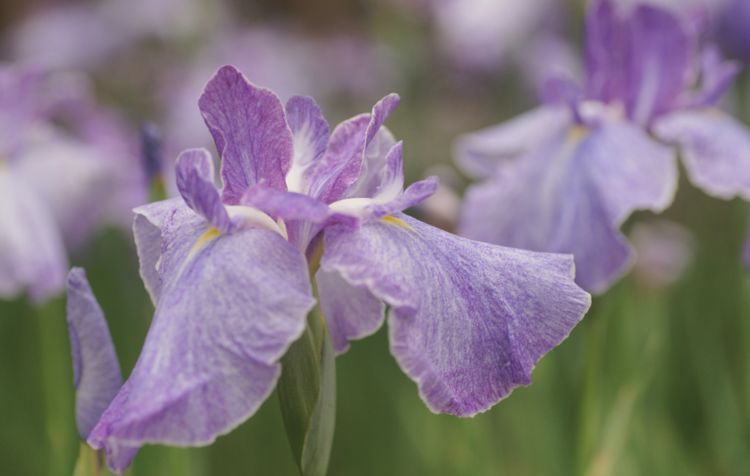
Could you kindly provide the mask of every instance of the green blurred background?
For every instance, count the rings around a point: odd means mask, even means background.
[[[694,237],[693,259],[682,276],[670,286],[648,287],[633,273],[593,303],[592,310],[567,341],[543,359],[535,371],[533,386],[519,389],[493,409],[470,420],[431,414],[420,400],[415,386],[399,369],[388,350],[386,330],[353,345],[351,350],[337,360],[338,403],[337,424],[329,475],[750,475],[750,280],[740,261],[748,213],[746,203],[713,200],[683,182],[675,204],[665,215],[688,228]],[[312,37],[334,30],[361,32],[390,48],[398,78],[394,83],[403,103],[388,125],[406,143],[407,180],[422,178],[430,167],[451,162],[451,141],[461,133],[502,121],[537,104],[532,90],[514,66],[497,67],[497,71],[476,73],[447,66],[434,49],[432,25],[389,5],[372,2],[270,0],[229,6],[251,24],[278,18],[297,24]],[[0,475],[71,474],[80,444],[74,423],[72,374],[62,298],[35,310],[27,301],[0,302]],[[297,475],[285,435],[275,394],[242,426],[208,448],[182,449],[151,446],[142,449],[128,475]],[[133,367],[154,311],[139,279],[135,251],[128,233],[108,228],[73,257],[74,264],[85,267],[94,290],[106,314],[125,375]],[[188,56],[195,38],[176,46],[147,40],[128,56],[149,59],[131,82],[109,78],[106,66],[92,73],[105,101],[123,110],[135,125],[144,120],[160,120],[150,83],[154,58]],[[331,123],[367,109],[375,98],[391,91],[383,89],[358,97],[337,98],[326,107]],[[0,6],[0,23],[8,30],[44,2],[3,2]],[[581,37],[581,4],[564,4],[564,30],[574,43]],[[626,228],[652,217],[641,213],[631,219]],[[750,112],[734,101],[739,112]],[[119,65],[118,76],[128,68]]]

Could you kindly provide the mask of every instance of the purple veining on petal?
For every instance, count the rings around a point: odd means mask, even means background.
[[[92,292],[83,269],[74,267],[68,275],[67,284],[68,291],[67,316],[73,363],[76,392],[76,419],[80,436],[85,440],[102,414],[119,390],[122,384],[121,372],[104,315]]]
[[[347,351],[350,345],[350,341],[364,338],[376,332],[381,326],[385,318],[385,304],[377,298],[364,286],[355,287],[348,283],[338,272],[321,269],[316,273],[316,280],[320,301],[321,311],[326,320],[334,349],[338,355]]]
[[[214,169],[212,160],[208,151],[204,149],[189,149],[181,153],[177,160],[176,167],[176,182],[178,190],[189,207],[202,216],[221,232],[228,232],[232,230],[232,222],[225,208],[214,182]]]
[[[307,174],[312,163],[320,159],[327,148],[330,135],[329,126],[319,107],[312,98],[300,96],[294,96],[286,103],[286,120],[292,132],[294,152],[292,163],[286,177],[286,183],[291,192],[308,193],[309,184]]]
[[[271,91],[254,86],[233,66],[223,66],[210,80],[199,100],[199,106],[204,119],[212,134],[222,159],[221,175],[224,183],[223,198],[226,203],[236,204],[249,186],[260,183],[286,191],[285,176],[291,164],[293,156],[293,138],[285,119],[284,109],[278,97]]]
[[[197,252],[194,247],[187,251],[181,241],[195,241],[192,221],[175,224],[173,234],[167,240],[177,241],[176,246],[165,245],[160,267],[163,281],[152,325],[141,356],[125,386],[109,407],[89,437],[89,441],[95,448],[122,445],[131,447],[145,443],[159,443],[177,445],[203,445],[228,432],[252,415],[273,389],[280,373],[279,359],[303,331],[307,314],[313,305],[305,257],[276,233],[267,230],[249,229],[220,236],[206,243]]]
[[[655,135],[665,141],[680,147],[682,159],[691,182],[712,196],[728,199],[738,196],[750,201],[750,130],[734,118],[715,109],[697,109],[676,112],[665,117],[656,122],[654,128]]]
[[[374,217],[378,218],[400,212],[417,205],[423,202],[435,193],[438,187],[438,181],[437,177],[427,177],[429,178],[411,184],[408,188],[391,201],[383,204],[374,205],[370,207]]]
[[[204,219],[192,211],[181,198],[175,198],[138,207],[134,211],[133,233],[140,265],[139,271],[145,287],[155,305],[158,300],[164,280],[164,274],[179,264],[178,260],[171,259],[172,256],[184,254],[188,252],[200,235],[206,231],[207,225]],[[191,225],[192,230],[189,234],[185,232],[188,221]]]
[[[340,124],[334,129],[327,149],[321,160],[317,161],[310,170],[311,195],[327,203],[346,197],[348,191],[357,181],[361,174],[368,147],[375,139],[384,121],[397,106],[400,99],[395,93],[385,97],[374,105],[371,114],[364,114],[356,116]]]
[[[273,217],[285,220],[302,220],[313,223],[322,223],[328,219],[332,213],[328,205],[310,196],[299,193],[279,190],[261,185],[257,185],[248,189],[243,196],[240,203],[254,207]]]
[[[423,400],[433,411],[468,416],[484,411],[508,395],[516,386],[529,384],[531,371],[538,360],[566,337],[588,308],[591,298],[573,282],[572,257],[514,250],[459,238],[403,215],[396,215],[397,223],[372,222],[358,229],[332,227],[327,230],[321,268],[325,272],[336,272],[353,287],[364,287],[391,307],[389,318],[391,350],[404,371],[417,382]],[[343,326],[342,334],[347,337],[355,336],[363,329]],[[373,305],[369,306],[372,326],[365,329],[369,332],[377,326]]]

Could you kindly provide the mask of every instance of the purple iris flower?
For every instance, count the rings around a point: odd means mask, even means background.
[[[118,122],[95,106],[77,78],[19,69],[11,66],[0,66],[0,250],[0,299],[12,298],[25,292],[37,303],[62,290],[67,269],[66,249],[74,249],[80,246],[101,223],[123,222],[124,212],[142,200],[144,191],[135,154],[131,154]]]
[[[468,417],[488,409],[519,385],[528,385],[535,362],[567,336],[589,307],[590,297],[574,283],[572,257],[523,251],[470,241],[431,227],[400,212],[428,197],[437,184],[430,178],[403,189],[402,146],[382,124],[398,103],[397,95],[386,96],[368,112],[344,121],[331,131],[317,104],[310,97],[292,97],[284,107],[274,92],[251,85],[233,66],[222,67],[208,83],[198,104],[221,156],[222,190],[215,187],[213,162],[206,149],[185,150],[177,160],[176,177],[181,197],[137,208],[134,229],[142,277],[156,307],[153,322],[135,369],[88,436],[88,443],[109,452],[153,442],[181,446],[206,445],[246,420],[272,392],[281,373],[280,358],[305,329],[306,315],[315,307],[312,279],[336,352],[346,352],[350,341],[368,336],[382,327],[388,307],[391,351],[403,369],[417,384],[422,398],[432,411]],[[123,470],[126,460],[109,460],[113,470]]]
[[[698,54],[693,23],[660,8],[643,5],[624,10],[611,1],[605,0],[594,3],[587,16],[586,57],[587,72],[584,90],[563,81],[557,84],[558,99],[507,123],[466,136],[457,143],[457,159],[466,172],[487,180],[468,189],[459,229],[463,235],[478,240],[541,251],[573,253],[576,259],[578,281],[587,291],[603,292],[628,269],[633,259],[631,247],[618,229],[633,211],[641,209],[659,212],[671,205],[677,185],[678,171],[676,156],[679,149],[689,180],[710,195],[727,199],[737,195],[750,200],[750,134],[745,126],[717,109],[716,104],[738,71],[734,64],[723,62],[713,48]],[[700,75],[700,87],[696,87],[696,76]]]

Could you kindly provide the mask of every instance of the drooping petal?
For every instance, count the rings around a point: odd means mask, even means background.
[[[622,102],[630,118],[639,124],[647,124],[656,116],[673,109],[692,77],[693,39],[681,18],[668,11],[652,5],[640,5],[627,12],[619,11],[615,1],[609,0],[600,0],[591,9],[587,18],[587,35],[586,42],[588,75],[587,92],[590,98],[609,103]]]
[[[712,196],[727,199],[737,196],[750,200],[750,130],[730,116],[714,109],[679,111],[659,120],[654,127],[655,134],[663,140],[678,145],[681,150],[681,156],[691,182]]]
[[[324,255],[321,261],[321,270],[337,273],[352,286],[364,287],[391,307],[389,318],[391,350],[404,371],[417,382],[422,398],[432,411],[469,416],[486,410],[510,393],[516,386],[529,384],[531,371],[541,357],[564,339],[583,316],[590,303],[590,297],[574,284],[572,258],[568,256],[534,253],[470,241],[436,229],[404,215],[398,215],[386,221],[373,222],[358,229],[335,227],[326,230]],[[350,309],[371,308],[367,303],[349,303]],[[348,299],[362,299],[357,294]]]
[[[223,198],[229,203],[235,204],[250,185],[261,183],[282,190],[286,189],[285,177],[293,158],[293,138],[285,119],[284,109],[279,99],[273,92],[253,85],[237,70],[231,66],[221,67],[207,85],[198,103],[204,119],[212,134],[222,160],[221,175],[224,183]]]
[[[85,440],[102,414],[119,390],[122,384],[121,371],[104,315],[92,292],[83,269],[74,267],[68,275],[67,284],[68,293],[67,310],[67,318],[72,355],[76,393],[76,420],[80,436]]]
[[[368,148],[376,139],[385,120],[397,106],[399,102],[399,95],[392,94],[385,97],[374,105],[371,114],[364,114],[356,116],[340,124],[334,129],[327,149],[321,160],[315,162],[310,171],[310,179],[311,195],[325,202],[330,203],[346,196],[347,192],[357,181],[360,177]]]
[[[309,168],[313,162],[320,159],[326,150],[330,134],[329,126],[316,102],[312,98],[301,96],[294,96],[286,103],[286,116],[287,122],[292,132],[294,151],[293,159],[286,177],[287,188],[293,192],[303,193],[308,192],[309,184],[307,175]]]
[[[527,153],[552,133],[569,124],[570,120],[570,112],[565,108],[544,107],[533,110],[507,122],[473,133],[462,136],[456,143],[455,150],[455,155],[457,163],[465,173],[476,178],[482,178],[492,176],[500,164]]]
[[[366,337],[377,331],[381,326],[385,317],[385,304],[374,296],[366,286],[356,287],[350,284],[336,271],[331,271],[320,269],[316,275],[316,279],[320,301],[321,311],[326,320],[335,352],[340,355],[348,350],[350,341]]]
[[[561,133],[553,140],[541,145],[537,150],[506,167],[493,179],[470,188],[467,193],[459,228],[462,235],[483,241],[538,251],[570,253],[575,256],[578,282],[587,290],[598,293],[606,290],[630,265],[632,258],[629,246],[618,229],[625,219],[636,209],[662,210],[670,204],[676,187],[677,170],[672,150],[653,141],[637,127],[625,122],[605,123],[589,131],[575,128]]]
[[[176,181],[177,187],[185,202],[191,209],[202,216],[215,227],[222,232],[229,232],[232,228],[232,222],[222,201],[219,192],[213,182],[214,172],[213,163],[209,152],[204,149],[189,149],[181,153],[177,160],[176,167]]]
[[[41,302],[63,290],[67,265],[67,261],[62,238],[56,226],[54,219],[45,203],[35,194],[22,178],[11,172],[10,166],[0,163],[0,252],[0,298],[12,298],[26,291],[34,302]]]
[[[204,232],[206,224],[205,220],[193,212],[180,197],[142,206],[134,209],[133,233],[139,259],[141,277],[153,303],[156,304],[160,295],[163,281],[161,269],[170,269],[170,263],[162,261],[162,252],[178,248],[185,252],[190,249],[200,234]],[[184,232],[187,223],[190,223],[194,231],[190,233]],[[182,233],[176,234],[176,230]]]
[[[303,331],[307,314],[314,305],[304,256],[276,233],[261,229],[247,229],[224,235],[194,237],[193,225],[187,222],[185,231],[194,244],[187,250],[181,243],[181,226],[172,235],[180,244],[165,243],[161,266],[163,280],[153,322],[139,360],[125,386],[107,410],[88,438],[93,447],[158,443],[177,445],[205,445],[232,429],[252,415],[273,389],[280,373],[279,359]]]

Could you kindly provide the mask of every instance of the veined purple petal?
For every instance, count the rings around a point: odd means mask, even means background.
[[[74,267],[68,275],[67,284],[68,293],[67,316],[73,363],[76,392],[76,420],[80,436],[85,440],[102,414],[119,390],[122,384],[121,371],[104,315],[92,292],[83,269]]]
[[[176,167],[176,182],[178,190],[189,207],[202,216],[221,232],[229,232],[232,228],[232,222],[225,208],[218,191],[213,181],[214,175],[213,163],[209,152],[204,149],[189,149],[181,153],[177,160]]]
[[[62,291],[64,287],[67,261],[62,238],[59,233],[53,217],[45,203],[34,193],[22,178],[13,173],[10,165],[0,163],[0,242],[0,298],[13,298],[27,290],[32,300],[38,303]]]
[[[328,219],[332,213],[328,205],[310,196],[290,191],[283,191],[260,185],[256,185],[247,190],[241,200],[241,204],[252,206],[275,218],[286,220],[302,220],[314,223],[321,223]]]
[[[326,150],[330,134],[329,126],[316,102],[312,98],[301,96],[294,96],[286,103],[286,120],[292,132],[294,151],[293,159],[286,177],[287,186],[291,192],[303,193],[308,192],[309,185],[307,176],[309,168],[313,162],[320,159]]]
[[[131,447],[146,443],[161,443],[181,446],[210,444],[217,436],[228,432],[252,415],[273,389],[280,373],[279,360],[304,329],[306,316],[313,306],[306,261],[303,255],[276,233],[259,229],[248,229],[212,238],[202,235],[187,252],[184,246],[166,244],[162,260],[172,264],[166,267],[162,262],[163,282],[153,322],[139,360],[125,386],[106,411],[89,437],[89,443],[96,448],[122,445]],[[192,224],[184,224],[188,238],[193,238]],[[174,240],[183,241],[179,226],[174,235]]]
[[[350,341],[366,337],[376,332],[381,326],[385,317],[385,304],[373,295],[366,286],[355,287],[347,282],[338,272],[321,269],[316,273],[316,279],[320,300],[321,311],[326,320],[335,352],[341,354],[347,351],[350,345]]]
[[[670,204],[676,188],[677,170],[672,150],[652,140],[637,126],[621,121],[604,124],[589,131],[576,129],[559,132],[535,151],[505,167],[493,179],[470,188],[466,196],[459,228],[462,234],[472,239],[538,251],[570,253],[575,256],[578,282],[587,290],[597,293],[605,291],[631,265],[632,253],[618,228],[635,209],[663,210]]]
[[[678,145],[681,150],[681,156],[691,182],[713,196],[726,199],[738,196],[750,200],[750,130],[732,117],[714,109],[701,110],[685,110],[668,115],[658,121],[654,127],[655,134],[663,140]]]
[[[391,201],[381,205],[380,204],[372,206],[371,209],[374,217],[379,218],[405,210],[421,203],[431,196],[437,191],[438,185],[438,178],[433,176],[411,184],[408,188]]]
[[[337,273],[352,286],[364,287],[391,307],[389,318],[391,350],[404,371],[417,382],[422,398],[431,410],[462,416],[470,416],[486,410],[509,394],[516,386],[529,384],[531,371],[538,360],[566,337],[588,309],[590,297],[574,284],[572,257],[509,249],[460,238],[424,224],[405,215],[398,215],[387,221],[372,222],[358,229],[333,227],[326,230],[325,247],[320,270]],[[350,303],[352,309],[372,306],[361,303]],[[362,299],[355,294],[349,299]]]
[[[364,114],[356,116],[338,125],[332,133],[328,147],[321,160],[315,162],[310,171],[311,195],[327,203],[331,203],[346,196],[348,191],[357,181],[360,177],[368,147],[376,138],[384,121],[397,106],[400,98],[395,93],[385,97],[375,104],[370,114]]]
[[[191,210],[180,197],[144,205],[134,209],[133,233],[139,259],[141,277],[153,303],[156,304],[159,298],[164,279],[163,274],[170,271],[174,267],[179,266],[179,260],[168,259],[173,256],[186,255],[200,235],[205,232],[207,225],[206,221]],[[165,259],[161,259],[166,252],[170,252]],[[189,233],[186,232],[188,226],[193,230]]]
[[[211,132],[222,159],[221,175],[224,183],[223,198],[227,203],[236,204],[249,186],[260,183],[286,191],[285,176],[290,167],[293,155],[293,138],[285,119],[284,109],[278,97],[271,91],[252,85],[238,70],[231,66],[221,67],[207,85],[198,103],[205,121]]]
[[[553,131],[569,125],[572,116],[567,108],[542,107],[531,111],[504,123],[476,132],[462,136],[455,144],[455,155],[457,163],[462,170],[469,175],[476,178],[491,177],[502,163],[522,155],[533,149]]]
[[[639,5],[629,12],[620,12],[612,0],[599,0],[591,9],[587,19],[587,59],[588,77],[587,92],[590,98],[609,103],[622,102],[630,118],[639,124],[648,124],[654,117],[669,111],[677,105],[677,101],[692,77],[693,39],[682,19],[666,10],[650,5]]]

